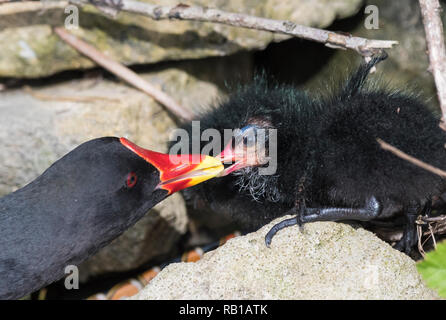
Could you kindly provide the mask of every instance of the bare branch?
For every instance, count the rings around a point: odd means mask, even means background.
[[[419,233],[419,237],[425,236],[424,243],[421,243],[421,248],[429,239],[433,239],[432,240],[434,247],[436,247],[436,240],[435,236],[443,236],[446,232],[446,215],[442,215],[433,217],[427,216],[421,216],[416,220],[417,225],[417,229],[421,230],[421,225],[428,225],[428,230],[424,232]]]
[[[421,225],[417,225],[416,227],[417,233],[417,239],[418,237],[417,245],[419,253],[421,254],[424,259],[425,257],[425,251],[423,246],[425,242],[422,242],[422,227]]]
[[[439,215],[441,216],[429,217],[421,217],[421,221],[424,222],[428,223],[435,222],[442,222],[446,223],[446,215]]]
[[[446,54],[443,33],[443,27],[440,15],[441,7],[438,0],[419,0],[424,28],[425,28],[426,40],[430,63],[429,71],[433,74],[435,81],[442,114],[442,123],[441,127],[446,131]]]
[[[435,226],[433,231],[434,235],[445,235],[446,233],[446,220],[444,220],[435,223]],[[432,232],[430,231],[425,231],[423,235],[425,236],[430,234]]]
[[[380,145],[382,149],[386,150],[391,152],[397,156],[411,163],[424,169],[440,176],[444,178],[446,178],[446,172],[440,169],[430,165],[405,153],[389,144],[378,138],[377,141]]]
[[[90,45],[71,34],[62,28],[59,27],[54,29],[55,33],[63,40],[80,52],[107,70],[150,96],[165,107],[169,111],[176,116],[184,120],[191,120],[194,116],[192,112],[180,105],[165,93],[159,90],[128,68],[117,62],[100,52]]]
[[[399,43],[396,41],[378,40],[374,40],[346,35],[330,31],[299,25],[290,21],[268,19],[245,14],[227,12],[221,10],[181,4],[174,6],[163,6],[150,4],[143,2],[131,0],[96,0],[92,1],[84,0],[70,0],[70,2],[78,5],[87,4],[92,4],[99,7],[109,6],[117,10],[129,12],[146,16],[156,20],[170,19],[185,20],[219,23],[237,27],[260,30],[283,34],[322,43],[329,47],[354,50],[363,56],[370,56],[382,49],[387,49]]]

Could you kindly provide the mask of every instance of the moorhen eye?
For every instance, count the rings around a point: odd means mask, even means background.
[[[137,176],[134,172],[130,172],[132,173],[129,173],[126,179],[126,185],[128,188],[132,188],[136,185],[137,181]]]
[[[243,139],[243,143],[245,147],[251,147],[255,145],[256,139],[257,130],[255,126],[251,125],[249,125],[242,128],[241,131],[244,135]]]
[[[255,145],[255,141],[256,141],[255,135],[251,134],[248,134],[250,135],[244,137],[243,140],[243,144],[247,147],[251,147]]]

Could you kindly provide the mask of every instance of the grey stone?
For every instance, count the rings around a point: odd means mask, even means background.
[[[363,229],[355,229],[346,224],[330,222],[321,222],[306,224],[304,231],[300,232],[297,226],[283,229],[274,238],[270,249],[265,246],[264,237],[267,231],[283,217],[253,233],[229,240],[225,245],[204,255],[202,259],[195,263],[179,263],[171,264],[159,273],[145,288],[132,298],[144,300],[159,299],[434,299],[439,298],[434,292],[426,287],[417,271],[414,261]]]
[[[119,14],[116,20],[109,19],[90,6],[79,11],[79,28],[70,31],[113,58],[127,65],[153,63],[166,60],[175,60],[227,55],[241,50],[260,49],[266,47],[270,42],[284,40],[286,36],[262,31],[231,27],[218,24],[189,21],[154,21],[149,18],[123,12]],[[50,75],[60,71],[69,69],[88,68],[94,66],[93,62],[83,57],[54,34],[51,28],[57,26],[63,26],[68,15],[63,11],[68,4],[64,1],[43,1],[24,4],[20,3],[9,3],[0,5],[0,77],[38,77]],[[363,0],[339,0],[335,1],[321,0],[308,1],[304,0],[265,0],[261,1],[243,0],[224,1],[220,0],[195,0],[194,4],[235,12],[246,13],[269,18],[291,20],[296,23],[316,27],[326,27],[336,19],[353,15],[360,7]],[[178,4],[177,0],[155,0],[147,2],[170,5]]]
[[[433,75],[428,71],[429,63],[426,46],[424,27],[421,20],[419,5],[418,1],[406,0],[397,1],[371,0],[367,4],[376,5],[379,10],[379,29],[366,29],[365,24],[366,13],[363,19],[358,19],[354,24],[349,26],[348,32],[356,36],[372,39],[389,40],[395,40],[400,43],[391,49],[385,50],[388,54],[388,59],[378,65],[376,73],[369,76],[370,80],[377,81],[390,90],[404,90],[418,94],[432,110],[438,111],[439,107]],[[349,50],[335,50],[323,67],[315,73],[309,81],[305,83],[306,87],[320,90],[321,85],[330,82],[340,83],[344,81],[344,77],[348,70],[354,70],[364,60],[356,53]],[[446,22],[446,15],[442,15],[444,25]]]

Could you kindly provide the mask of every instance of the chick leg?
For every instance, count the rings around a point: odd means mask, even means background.
[[[406,220],[403,236],[394,247],[394,248],[406,253],[409,254],[412,248],[417,242],[417,231],[415,222],[418,216],[421,212],[421,206],[418,204],[414,204],[406,208],[405,212]],[[430,213],[430,203],[429,200],[423,210],[426,214]]]
[[[265,237],[266,246],[269,247],[274,236],[277,232],[287,227],[295,225],[301,225],[305,223],[319,221],[330,221],[351,220],[368,221],[377,218],[382,210],[381,206],[375,197],[371,197],[367,202],[364,208],[304,208],[302,214],[298,214],[292,218],[284,220],[272,227]],[[287,214],[292,213],[296,213],[297,209],[292,208]]]

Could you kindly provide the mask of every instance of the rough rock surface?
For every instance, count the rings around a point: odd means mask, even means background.
[[[393,1],[379,0],[375,1],[369,0],[370,4],[376,5],[379,9],[380,21],[380,28],[371,30],[363,27],[357,29],[358,36],[375,37],[379,39],[393,39],[399,41],[399,45],[393,49],[388,51],[389,58],[384,67],[386,79],[395,86],[411,89],[418,93],[421,93],[424,98],[429,99],[428,104],[434,106],[438,107],[438,100],[436,96],[436,91],[433,75],[428,71],[429,65],[425,36],[424,26],[422,22],[420,10],[418,1],[402,0],[397,2]],[[442,14],[443,26],[446,22],[446,15]]]
[[[120,12],[116,20],[109,19],[90,6],[79,10],[79,28],[70,31],[93,45],[103,52],[125,64],[134,64],[151,63],[167,60],[174,60],[227,55],[242,50],[263,48],[272,41],[284,40],[286,36],[259,31],[230,27],[218,24],[184,21],[154,21],[149,18]],[[64,10],[69,4],[65,1],[53,1],[45,0],[40,2],[14,3],[7,3],[0,6],[0,77],[36,77],[50,75],[62,70],[93,67],[93,63],[80,55],[56,36],[52,31],[51,27],[63,25],[68,16]],[[292,20],[294,22],[315,27],[328,27],[335,19],[351,16],[360,8],[363,0],[265,0],[261,1],[241,0],[197,0],[186,3],[218,8],[228,11],[246,13],[276,19]],[[169,5],[177,4],[178,0],[151,0],[150,3]]]
[[[280,231],[273,240],[271,248],[267,248],[264,243],[264,235],[279,219],[254,233],[232,239],[223,246],[207,254],[197,263],[175,263],[167,267],[138,294],[132,299],[316,299],[434,299],[438,296],[425,286],[415,267],[415,262],[362,228],[356,229],[346,224],[330,222],[313,223],[305,225],[304,232],[299,232],[299,227],[293,227]]]
[[[387,51],[389,57],[377,66],[378,72],[368,78],[375,79],[383,84],[387,84],[390,89],[396,88],[410,91],[420,94],[422,98],[426,99],[427,105],[439,110],[438,102],[434,80],[431,74],[428,70],[429,64],[426,46],[424,28],[422,21],[418,2],[410,0],[391,1],[383,0],[367,0],[366,5],[375,5],[379,10],[379,29],[366,29],[364,20],[370,15],[366,14],[362,16],[350,19],[350,22],[339,27],[343,31],[362,37],[373,39],[382,39],[395,40],[400,43]],[[353,70],[364,60],[356,53],[350,50],[334,50],[326,49],[329,59],[323,61],[324,66],[312,74],[311,79],[304,84],[309,88],[318,88],[329,81],[337,83],[337,80],[343,80],[347,70]],[[288,71],[293,76],[297,68],[305,66],[295,65],[289,67]],[[441,15],[445,26],[446,23],[446,15]],[[292,59],[300,59],[293,55]],[[289,63],[287,60],[280,63]]]
[[[162,152],[166,150],[166,143],[175,124],[162,107],[144,94],[121,83],[100,79],[81,79],[39,88],[11,90],[0,93],[0,167],[0,196],[23,186],[38,176],[55,161],[81,143],[91,139],[103,136],[124,136],[145,147]],[[186,229],[187,219],[185,205],[181,196],[175,194],[157,206],[133,227],[81,267],[80,272],[81,278],[110,271],[121,271],[131,269],[155,255],[167,253]],[[198,79],[181,70],[173,68],[142,75],[145,79],[164,90],[181,103],[190,108],[202,104],[208,104],[218,95],[219,91],[216,86]],[[160,238],[164,241],[153,241]]]

